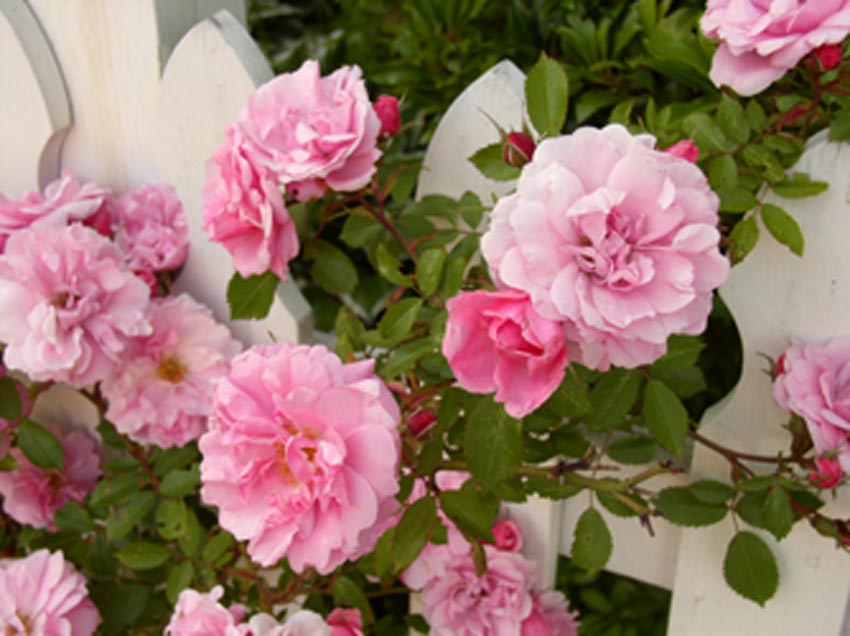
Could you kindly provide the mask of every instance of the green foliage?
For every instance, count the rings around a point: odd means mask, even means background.
[[[770,549],[760,537],[748,531],[741,531],[736,534],[728,546],[723,566],[724,576],[727,582],[738,594],[763,606],[775,593],[779,583],[779,574],[776,560]]]
[[[272,272],[252,276],[247,279],[235,272],[228,285],[227,292],[227,300],[230,307],[232,319],[247,319],[264,317],[270,309],[279,281],[278,277]]]
[[[595,508],[588,508],[580,517],[575,528],[571,552],[571,557],[574,563],[586,570],[593,572],[602,569],[609,560],[613,547],[611,534],[602,515]]]

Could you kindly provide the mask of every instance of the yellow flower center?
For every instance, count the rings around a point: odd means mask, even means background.
[[[187,367],[183,363],[175,354],[167,354],[161,358],[158,366],[156,370],[156,375],[161,379],[173,383],[178,383],[183,380],[188,371]]]

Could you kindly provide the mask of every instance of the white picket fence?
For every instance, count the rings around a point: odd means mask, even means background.
[[[244,7],[240,0],[0,0],[0,191],[11,197],[46,184],[69,165],[82,177],[121,190],[148,182],[168,182],[176,188],[189,216],[193,249],[178,285],[212,307],[222,321],[226,318],[225,289],[231,274],[230,258],[221,247],[208,241],[200,228],[201,193],[206,161],[253,89],[272,76],[268,65],[244,29]],[[786,419],[774,404],[759,352],[777,356],[792,334],[826,337],[850,331],[850,158],[850,147],[817,138],[802,157],[799,168],[832,185],[819,197],[781,203],[802,225],[807,240],[806,258],[798,259],[766,235],[745,262],[736,268],[722,293],[738,323],[746,352],[742,379],[731,395],[707,414],[703,434],[735,447],[769,453],[782,448],[786,435],[779,425]],[[776,548],[782,580],[779,594],[763,609],[734,595],[722,581],[721,560],[734,529],[730,520],[703,530],[681,530],[658,520],[654,540],[635,522],[606,515],[616,540],[610,570],[672,589],[670,636],[850,634],[844,619],[850,576],[849,559],[802,524]],[[464,158],[499,137],[490,119],[511,130],[523,123],[523,75],[512,64],[503,61],[466,89],[446,113],[428,149],[417,192],[459,195],[470,189],[486,200],[511,186],[485,180]],[[543,564],[545,580],[554,581],[557,553],[569,551],[574,523],[590,500],[583,495],[561,504],[538,500],[513,510],[527,535],[527,550]],[[282,284],[268,319],[233,323],[234,332],[246,343],[268,342],[270,333],[280,340],[307,341],[311,337],[309,308],[293,284]],[[692,477],[726,479],[727,466],[698,448],[692,462]],[[54,414],[73,410],[77,420],[96,416],[61,390],[41,407]],[[829,504],[827,514],[850,518],[850,500],[845,496]]]

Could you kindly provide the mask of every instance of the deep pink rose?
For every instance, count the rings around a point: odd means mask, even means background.
[[[570,612],[565,598],[561,592],[548,590],[536,594],[534,598],[534,607],[532,612],[522,624],[520,636],[577,636],[579,624],[577,618],[577,612]]]
[[[200,438],[202,500],[218,507],[220,524],[241,540],[248,540],[248,552],[257,563],[269,567],[285,556],[297,573],[311,566],[324,575],[349,558],[357,558],[372,548],[377,537],[372,529],[395,512],[400,448],[398,407],[383,382],[373,374],[373,360],[344,365],[323,346],[296,346],[282,341],[274,345],[250,349],[233,359],[230,373],[217,384],[208,432]]]
[[[811,52],[818,60],[823,70],[826,71],[834,69],[841,63],[843,55],[843,46],[840,44],[825,44]]]
[[[78,388],[106,378],[116,367],[130,339],[150,332],[150,325],[145,315],[150,295],[147,285],[128,270],[119,249],[106,238],[87,227],[76,224],[61,227],[41,226],[21,230],[12,235],[0,260],[0,341],[7,343],[3,359],[7,367],[20,370],[36,381],[52,380],[66,382]]]
[[[699,149],[691,139],[686,139],[680,141],[662,151],[674,156],[682,158],[692,163],[696,163],[699,156]]]
[[[31,463],[17,446],[9,452],[18,464],[14,470],[0,472],[0,493],[3,497],[3,511],[17,522],[35,527],[56,531],[54,517],[56,512],[70,501],[81,502],[93,489],[101,475],[99,445],[84,429],[64,433],[57,427],[49,426],[61,443],[66,454],[62,470],[46,470]]]
[[[226,609],[219,601],[223,595],[223,590],[221,586],[217,586],[207,593],[200,593],[193,589],[185,589],[180,593],[171,618],[163,633],[167,636],[240,636],[240,631],[236,628],[242,617]]]
[[[151,334],[133,340],[123,361],[114,374],[102,383],[101,390],[108,403],[106,417],[115,424],[118,431],[138,442],[166,448],[183,445],[198,438],[205,431],[216,381],[227,373],[230,359],[242,348],[224,325],[217,323],[210,310],[187,295],[152,300],[148,316],[153,329]]]
[[[563,321],[570,356],[588,367],[606,371],[611,364],[631,368],[652,362],[664,354],[670,334],[698,334],[704,329],[712,304],[712,291],[728,276],[729,262],[718,252],[718,197],[710,190],[703,172],[686,160],[653,149],[655,139],[648,135],[634,136],[618,124],[600,129],[580,128],[571,135],[547,139],[538,146],[532,161],[523,169],[516,193],[499,200],[491,215],[491,226],[482,238],[482,251],[497,284],[528,292],[535,309],[548,320]]]
[[[110,191],[93,183],[79,182],[71,169],[66,168],[59,179],[55,180],[46,186],[43,193],[27,191],[18,200],[10,200],[0,195],[0,254],[4,251],[6,242],[11,234],[24,228],[43,223],[59,226],[75,221],[88,221],[91,217],[100,218],[106,210],[110,199]]]
[[[331,632],[330,636],[363,636],[361,615],[359,610],[354,608],[335,608],[327,618],[327,623],[331,628]]]
[[[850,336],[834,337],[823,344],[807,344],[795,338],[782,357],[782,372],[776,378],[774,384],[774,396],[779,405],[786,411],[799,415],[805,422],[817,454],[836,457],[844,474],[850,473],[850,386]]]
[[[506,137],[502,152],[502,157],[505,162],[514,167],[521,167],[528,163],[533,157],[536,146],[534,140],[529,134],[522,132],[511,132]]]
[[[719,39],[721,43],[713,59],[710,77],[717,86],[728,85],[742,95],[753,95],[762,91],[796,65],[805,55],[824,44],[839,43],[850,33],[850,0],[708,0],[706,11],[700,22],[700,26],[707,37]]]
[[[519,527],[513,520],[505,519],[497,522],[492,528],[492,533],[495,539],[495,545],[500,550],[515,552],[521,550],[522,546],[522,535]]]
[[[271,270],[282,279],[286,279],[289,261],[297,255],[299,247],[295,226],[285,206],[282,194],[273,174],[267,169],[257,164],[245,146],[242,132],[235,125],[228,128],[225,143],[217,149],[207,165],[207,178],[203,193],[204,200],[203,225],[211,240],[222,244],[232,256],[234,267],[244,278]]]
[[[307,59],[297,71],[280,75],[262,86],[253,93],[238,119],[238,124],[244,133],[246,151],[260,164],[271,170],[282,184],[321,181],[334,191],[354,191],[367,186],[375,169],[375,163],[381,154],[376,145],[381,123],[371,104],[358,67],[342,67],[326,77],[321,77],[318,62]]]
[[[188,226],[182,205],[173,189],[169,185],[146,185],[122,195],[112,208],[114,215],[114,240],[127,256],[130,269],[157,272],[177,269],[185,262],[188,251]]]
[[[442,349],[461,387],[473,393],[488,393],[496,390],[495,400],[505,404],[505,409],[511,416],[520,418],[535,410],[555,391],[564,377],[568,354],[562,325],[538,315],[525,293],[511,290],[496,292],[475,291],[462,293],[447,302],[448,318]]]
[[[4,562],[0,567],[0,633],[10,635],[44,636],[91,636],[101,621],[98,610],[89,598],[85,578],[77,572],[71,563],[66,561],[61,551],[52,554],[45,549],[41,549],[24,558]]]
[[[808,477],[811,482],[821,489],[834,489],[841,481],[843,474],[839,461],[831,457],[823,456],[817,458],[815,462],[817,470],[809,473]]]
[[[386,95],[380,95],[374,104],[374,109],[380,121],[381,124],[380,135],[390,137],[397,135],[401,125],[401,120],[398,102],[398,98]]]

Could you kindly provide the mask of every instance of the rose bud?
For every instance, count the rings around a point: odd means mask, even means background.
[[[828,71],[837,67],[841,61],[843,56],[842,46],[839,44],[825,44],[811,52],[818,60],[823,70]]]
[[[380,136],[391,137],[396,135],[400,128],[401,121],[398,104],[398,98],[386,95],[380,95],[374,104],[373,107],[381,123],[381,127]]]
[[[512,132],[507,135],[503,148],[503,160],[509,165],[520,168],[532,159],[536,146],[532,137],[526,133],[520,132]]]

